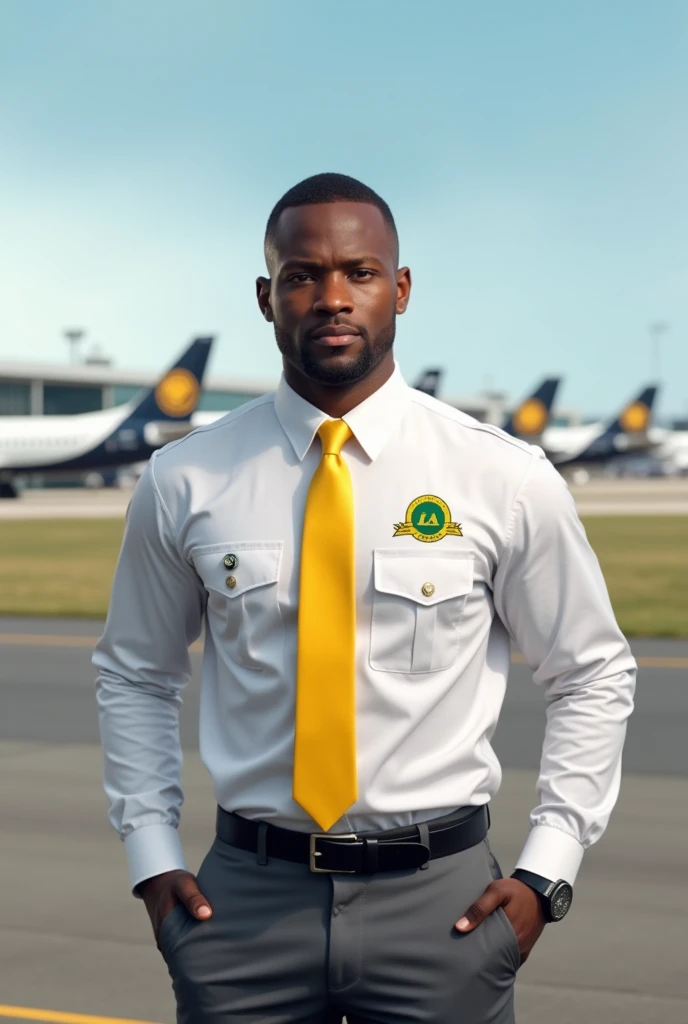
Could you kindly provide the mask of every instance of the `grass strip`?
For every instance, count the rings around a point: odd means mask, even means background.
[[[22,616],[51,616],[103,618],[107,609],[113,572],[123,532],[124,519],[49,519],[45,520],[5,520],[0,523],[0,614]],[[688,516],[600,516],[584,518],[586,531],[602,565],[618,620],[627,635],[688,637]]]

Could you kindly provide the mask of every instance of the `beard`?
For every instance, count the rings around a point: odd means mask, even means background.
[[[294,336],[274,323],[274,331],[278,347],[284,359],[307,378],[318,383],[333,386],[352,384],[364,378],[377,366],[392,347],[395,339],[396,325],[396,316],[373,338],[364,326],[347,324],[355,327],[361,335],[362,343],[356,355],[350,358],[317,359],[307,344],[302,349],[296,344]],[[340,326],[347,322],[340,321]]]

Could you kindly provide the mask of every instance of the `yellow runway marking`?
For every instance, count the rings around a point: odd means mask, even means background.
[[[21,1007],[0,1005],[0,1017],[5,1017],[40,1022],[49,1022],[49,1024],[155,1024],[155,1022],[140,1021],[127,1019],[87,1015],[42,1009],[36,1009]]]
[[[22,634],[0,633],[0,646],[47,647],[82,648],[93,649],[98,638],[95,636],[47,634]],[[636,659],[640,668],[688,669],[688,657],[656,656],[641,656]],[[189,649],[194,653],[203,653],[203,641],[197,641]],[[512,662],[518,664],[525,664],[525,660],[521,654],[513,654]]]

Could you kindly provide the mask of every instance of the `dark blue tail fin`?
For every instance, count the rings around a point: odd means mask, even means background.
[[[605,433],[617,434],[622,433],[634,434],[646,432],[651,423],[652,411],[658,390],[656,384],[644,388],[637,398],[625,406],[622,411],[606,429]]]
[[[195,339],[178,360],[161,378],[155,387],[147,391],[132,410],[129,417],[149,421],[180,421],[187,420],[195,410],[201,395],[203,378],[214,337],[200,337]]]
[[[627,450],[643,445],[643,438],[651,424],[653,406],[658,390],[656,384],[644,388],[637,398],[625,405],[623,409],[585,449],[568,461],[573,462],[598,461]]]
[[[503,428],[505,432],[513,436],[526,438],[540,436],[548,425],[551,410],[561,378],[546,378],[533,393],[520,404],[507,418]]]
[[[424,370],[418,381],[413,388],[433,397],[437,396],[444,371],[438,368]]]

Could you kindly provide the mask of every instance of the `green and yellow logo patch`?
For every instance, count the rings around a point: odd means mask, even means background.
[[[451,514],[448,505],[439,497],[432,495],[423,495],[415,499],[408,507],[404,522],[394,524],[394,536],[410,535],[419,541],[427,543],[438,541],[447,535],[462,536],[460,524],[451,521]]]

